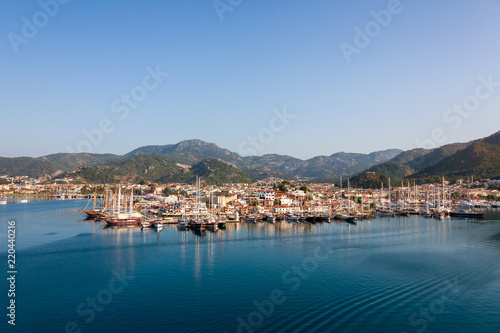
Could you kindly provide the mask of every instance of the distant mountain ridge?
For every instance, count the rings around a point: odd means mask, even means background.
[[[481,178],[500,179],[500,131],[486,138],[473,141],[463,149],[442,159],[438,162],[412,175],[412,177],[424,179],[432,179],[433,176],[441,175],[449,179],[465,178],[468,176],[473,176],[477,179]]]
[[[371,167],[367,171],[395,179],[407,179],[418,180],[421,182],[430,182],[439,181],[442,176],[449,180],[455,180],[469,176],[483,178],[500,179],[500,131],[488,137],[471,141],[472,142],[449,144],[432,150],[422,149],[415,149],[403,152],[389,161]],[[367,176],[363,174],[362,178],[366,180]]]
[[[38,158],[0,158],[0,175],[37,177],[47,175],[53,176],[59,173],[71,171],[86,167],[96,167],[140,157],[157,157],[175,163],[191,166],[208,159],[216,159],[232,165],[253,179],[262,179],[270,176],[291,179],[298,177],[305,178],[324,178],[345,175],[352,175],[374,165],[391,159],[402,151],[394,149],[368,154],[345,153],[341,152],[327,156],[319,156],[306,160],[284,155],[273,154],[243,157],[227,149],[221,148],[214,144],[195,139],[182,141],[176,144],[164,145],[155,145],[140,147],[124,155],[78,153],[80,154],[69,154],[63,153],[49,155]]]
[[[318,156],[305,160],[286,155],[270,154],[259,156],[243,156],[202,140],[185,140],[176,144],[140,147],[124,155],[78,153],[80,154],[54,154],[36,158],[27,157],[11,158],[0,158],[0,175],[37,177],[47,175],[54,177],[65,172],[71,172],[84,181],[108,180],[131,181],[143,180],[164,182],[171,181],[189,181],[193,176],[192,172],[203,174],[214,182],[221,182],[225,176],[232,181],[247,181],[273,177],[308,180],[321,179],[325,180],[360,175],[359,182],[374,185],[389,177],[395,179],[417,179],[431,181],[443,176],[451,180],[470,175],[486,178],[500,178],[500,131],[488,137],[469,142],[449,144],[432,150],[418,148],[406,151],[391,149],[365,154],[339,152],[328,156]]]
[[[252,181],[250,177],[237,168],[225,162],[215,159],[206,159],[199,162],[188,168],[183,167],[169,160],[156,156],[138,156],[111,162],[103,165],[92,167],[83,167],[75,171],[66,173],[61,175],[71,177],[84,182],[95,183],[139,183],[144,181],[148,182],[163,183],[179,182],[192,183],[197,175],[203,177],[204,182],[212,184],[220,184],[228,182],[239,183],[248,183]]]
[[[405,178],[434,165],[443,159],[454,154],[459,151],[466,148],[471,143],[457,143],[453,144],[449,144],[432,150],[419,148],[403,152],[390,160],[367,169],[367,171],[379,173],[394,179],[401,179]]]

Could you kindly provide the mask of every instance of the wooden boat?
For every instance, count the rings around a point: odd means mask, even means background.
[[[254,215],[245,215],[247,216],[243,216],[245,217],[243,218],[245,222],[250,223],[255,223],[256,221],[256,219]]]
[[[104,223],[105,221],[107,225],[115,226],[113,225],[140,225],[143,220],[144,222],[144,217],[138,217],[132,216],[128,214],[119,214],[115,215],[111,215],[104,217]]]
[[[394,213],[398,216],[404,216],[409,217],[410,215],[411,214],[407,211],[397,211]]]
[[[194,219],[189,222],[189,228],[193,230],[202,231],[206,230],[206,224],[198,219]]]
[[[218,224],[215,222],[210,222],[206,223],[206,229],[212,231],[216,231],[218,228]]]
[[[471,210],[458,210],[456,211],[449,212],[451,217],[472,218],[482,218],[484,217],[484,213],[481,213],[475,212]]]
[[[267,215],[267,219],[266,219],[268,223],[273,223],[277,220],[276,219],[274,215]]]
[[[182,230],[185,231],[183,230],[188,230],[189,228],[188,224],[186,223],[178,223],[177,225],[178,229]]]
[[[225,230],[226,228],[226,222],[218,222],[217,225],[218,229],[222,229]]]
[[[357,218],[358,217],[345,214],[336,214],[334,218],[337,220],[341,220],[350,223],[355,223],[357,222]]]
[[[144,216],[141,214],[133,210],[133,190],[130,194],[130,199],[129,210],[127,213],[126,206],[126,199],[122,212],[121,205],[121,186],[118,191],[117,204],[117,209],[111,214],[102,217],[102,220],[108,225],[114,226],[117,225],[140,225],[144,220]]]
[[[433,217],[437,219],[444,220],[446,216],[447,215],[443,212],[434,212],[436,213],[432,214]]]
[[[178,222],[177,227],[181,230],[188,230],[189,228],[189,222],[186,217],[180,217],[178,220]]]
[[[146,220],[141,222],[141,229],[146,229],[155,227],[154,226],[154,220]]]
[[[379,211],[378,214],[379,217],[394,217],[395,215],[395,213],[390,211]]]
[[[155,220],[153,224],[154,224],[154,230],[158,232],[162,230],[163,230],[164,225],[163,221],[159,220]]]
[[[306,216],[306,222],[313,223],[315,223],[315,216],[312,214],[310,214]]]
[[[88,202],[86,207],[82,210],[76,210],[77,212],[81,212],[86,214],[87,215],[86,219],[90,219],[97,220],[105,216],[106,214],[106,208],[101,206],[100,208],[96,208],[97,206],[97,193],[95,189],[92,202],[93,202],[93,204],[92,209],[87,209],[88,205],[89,205],[90,201]],[[107,201],[107,191],[106,193],[106,203]]]

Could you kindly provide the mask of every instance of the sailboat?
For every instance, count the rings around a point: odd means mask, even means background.
[[[119,187],[118,194],[116,202],[116,210],[114,210],[112,214],[105,216],[103,220],[105,221],[107,225],[139,225],[144,219],[143,215],[137,212],[133,211],[133,188],[131,190],[129,210],[127,213],[126,206],[126,200],[124,200],[124,207],[122,213],[121,204],[121,187]]]
[[[453,211],[450,212],[450,216],[453,217],[474,218],[482,218],[484,217],[484,213],[477,212],[472,209],[473,205],[471,204],[470,193],[470,180],[468,180],[468,197],[467,206],[470,208],[465,209],[461,209]]]
[[[178,219],[178,223],[177,225],[178,229],[183,230],[188,230],[189,228],[189,222],[186,216],[182,217],[179,217]]]
[[[82,212],[88,215],[86,219],[99,219],[105,212],[105,207],[97,208],[96,209],[97,199],[97,189],[96,187],[94,193],[93,198],[93,206],[92,210],[88,210],[87,207],[89,205],[90,201],[88,202],[86,207],[82,210],[75,210],[78,212]]]
[[[197,175],[196,178],[196,186],[197,190],[196,203],[196,218],[190,220],[189,222],[189,226],[192,230],[197,231],[205,231],[206,229],[206,223],[205,223],[201,220],[199,215],[200,213],[200,201],[199,197],[200,191],[200,179]]]

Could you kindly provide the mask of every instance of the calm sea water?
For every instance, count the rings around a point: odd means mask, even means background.
[[[2,277],[0,293],[3,310],[1,332],[308,332],[500,332],[500,211],[490,210],[483,221],[450,220],[440,221],[413,217],[376,219],[353,225],[335,222],[313,225],[282,222],[274,225],[265,223],[228,225],[228,229],[202,235],[177,230],[175,226],[167,227],[161,232],[142,231],[138,228],[103,229],[101,224],[82,220],[82,215],[72,210],[85,207],[84,201],[49,201],[0,205],[0,238]],[[7,222],[13,219],[17,222],[16,327],[7,324],[8,286],[5,278],[7,270]]]

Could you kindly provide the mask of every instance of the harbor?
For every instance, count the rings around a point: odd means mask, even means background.
[[[443,177],[442,184],[409,185],[391,186],[390,181],[384,190],[383,184],[379,190],[351,188],[347,179],[347,187],[323,184],[296,185],[280,180],[273,180],[253,184],[224,186],[202,185],[202,178],[197,178],[195,185],[183,184],[170,184],[163,187],[155,187],[155,192],[144,195],[135,195],[144,191],[133,185],[103,185],[99,187],[104,193],[98,194],[96,185],[93,195],[88,195],[89,200],[85,208],[77,211],[86,214],[87,218],[101,221],[106,225],[136,225],[148,228],[158,223],[178,225],[179,229],[214,230],[219,228],[224,229],[226,223],[273,223],[277,222],[302,223],[330,223],[335,220],[357,223],[364,220],[416,215],[426,218],[442,220],[452,218],[480,219],[484,217],[484,209],[494,209],[499,207],[499,198],[497,189],[488,190],[488,183],[476,182],[471,190],[472,179],[463,184],[447,184]],[[92,187],[87,187],[87,191],[91,191]]]
[[[0,218],[15,218],[18,234],[17,242],[19,257],[17,267],[23,278],[17,294],[19,316],[15,326],[26,332],[35,331],[41,324],[47,331],[64,332],[67,322],[73,322],[83,331],[106,331],[112,321],[115,331],[140,331],[145,322],[150,327],[167,327],[171,332],[237,331],[243,321],[249,325],[249,314],[261,313],[253,303],[265,304],[274,290],[281,290],[283,303],[275,303],[274,314],[264,319],[256,332],[293,331],[367,331],[400,332],[413,330],[408,318],[421,307],[429,307],[436,298],[445,295],[447,312],[442,314],[432,323],[433,331],[473,331],[477,326],[500,327],[500,322],[494,312],[485,312],[481,304],[471,300],[480,299],[496,309],[499,305],[498,284],[499,226],[500,210],[486,207],[484,219],[447,218],[443,220],[427,219],[420,215],[381,217],[359,221],[355,224],[340,220],[316,223],[283,221],[266,221],[227,223],[226,230],[182,231],[175,225],[165,224],[161,231],[133,226],[106,226],[75,211],[86,205],[86,200],[50,200],[0,206]],[[120,293],[113,293],[111,303],[105,297],[113,276],[128,277]],[[93,321],[87,323],[88,316],[79,316],[78,308],[89,312],[92,307],[87,305],[86,298],[103,299]],[[168,307],[169,316],[150,316],[151,308]],[[198,320],[185,320],[196,315]],[[211,310],[199,312],[200,308]],[[50,267],[64,267],[57,270]]]

